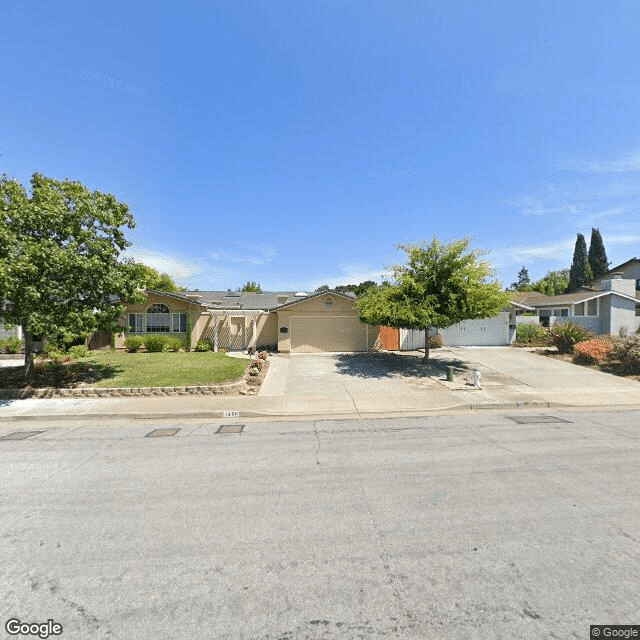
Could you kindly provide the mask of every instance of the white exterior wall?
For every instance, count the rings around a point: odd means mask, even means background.
[[[416,330],[400,329],[400,345],[399,347],[401,351],[411,351],[424,348],[424,330]],[[430,330],[429,336],[437,334],[437,330]]]
[[[446,329],[437,331],[442,337],[444,346],[507,346],[510,342],[509,312],[502,312],[498,315],[490,318],[463,321]],[[424,331],[400,329],[400,350],[415,350],[424,348]],[[537,323],[538,319],[534,317],[527,318]]]
[[[22,328],[18,325],[14,325],[12,329],[6,329],[4,322],[0,319],[0,339],[5,339],[13,337],[18,337],[16,338],[22,339]]]

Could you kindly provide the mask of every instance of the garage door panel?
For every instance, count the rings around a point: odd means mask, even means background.
[[[356,316],[291,316],[291,352],[327,352],[350,351],[366,351],[367,339],[367,327],[361,323]]]

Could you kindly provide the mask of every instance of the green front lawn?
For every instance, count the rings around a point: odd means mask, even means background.
[[[219,383],[241,378],[250,359],[230,357],[223,353],[199,352],[133,353],[112,351],[91,352],[89,357],[78,360],[73,365],[81,367],[90,366],[100,372],[104,377],[95,384],[96,387],[165,387]]]

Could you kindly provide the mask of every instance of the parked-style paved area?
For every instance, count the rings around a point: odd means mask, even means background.
[[[496,348],[445,348],[432,351],[432,366],[426,369],[421,365],[422,353],[320,354],[275,354],[271,356],[268,374],[257,396],[202,396],[98,398],[0,400],[0,421],[36,418],[49,419],[61,416],[103,418],[217,418],[232,410],[246,417],[355,417],[389,415],[422,415],[426,413],[457,410],[547,406],[588,407],[640,407],[640,383],[539,355],[522,349],[500,347]],[[481,372],[481,389],[475,389],[470,383],[470,373],[474,368]],[[454,366],[454,381],[448,383],[445,373],[445,365]]]

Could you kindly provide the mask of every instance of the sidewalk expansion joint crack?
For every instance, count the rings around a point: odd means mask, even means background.
[[[317,445],[315,451],[316,465],[320,465],[322,463],[319,459],[319,454],[321,446],[321,443],[317,427],[317,422],[314,422],[313,426],[314,430],[314,434],[316,441]]]

